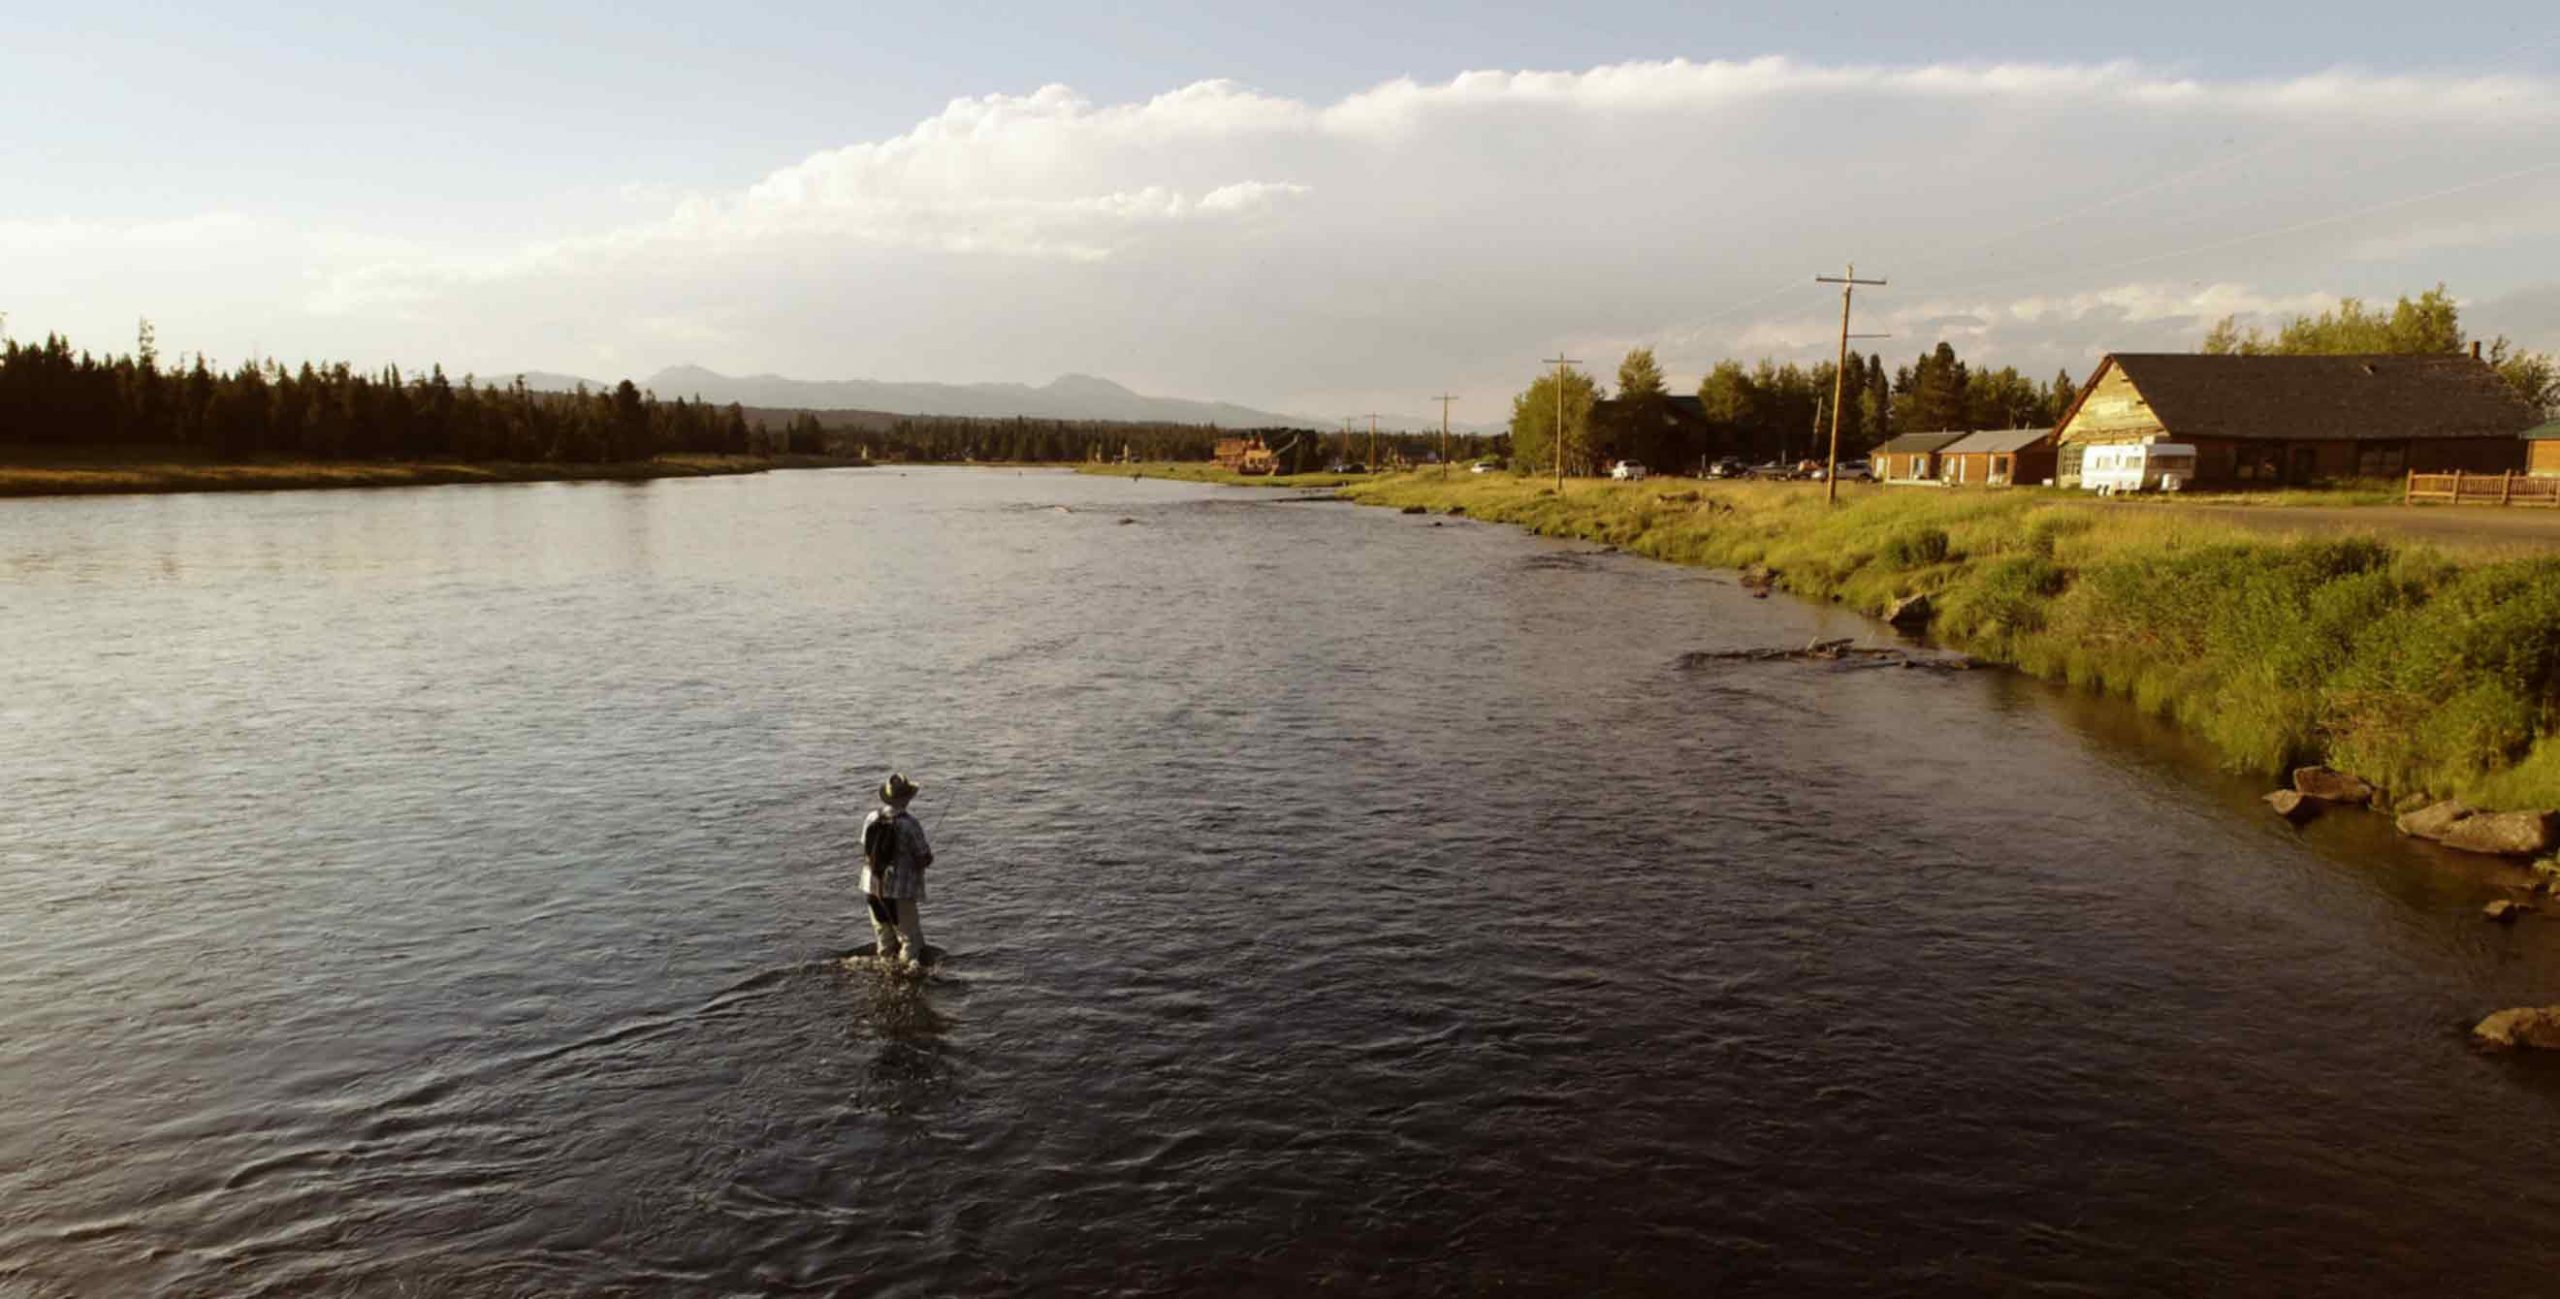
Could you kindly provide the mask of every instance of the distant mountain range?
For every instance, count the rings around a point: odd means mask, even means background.
[[[882,412],[887,414],[1041,418],[1218,425],[1233,428],[1269,427],[1336,428],[1341,422],[1267,411],[1230,403],[1144,395],[1103,377],[1070,374],[1038,386],[1015,383],[955,384],[866,380],[805,381],[772,375],[728,376],[693,365],[664,368],[638,384],[665,400],[681,397],[769,409]],[[613,386],[569,375],[528,371],[520,375],[529,388],[544,391],[596,390]],[[1419,431],[1425,427],[1421,421],[1381,416],[1381,429]],[[1460,424],[1457,431],[1480,431]]]

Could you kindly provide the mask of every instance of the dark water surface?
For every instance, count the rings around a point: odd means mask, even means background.
[[[11,502],[0,507],[0,1283],[8,1294],[1005,1293],[2554,1293],[2560,1240],[2560,1071],[2471,1052],[2463,1026],[2500,1005],[2560,1000],[2560,921],[2484,925],[2485,875],[2420,857],[2367,818],[2292,831],[2123,711],[2004,675],[1678,662],[1681,653],[1878,632],[1837,611],[1749,598],[1726,580],[1480,526],[1165,483],[1014,473],[845,471],[675,482]],[[836,963],[867,935],[848,887],[863,792],[892,763],[919,776],[940,849],[925,926],[949,960],[920,991]]]

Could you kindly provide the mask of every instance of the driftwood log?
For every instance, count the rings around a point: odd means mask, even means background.
[[[1717,662],[1818,662],[1857,666],[1887,666],[1944,671],[1969,671],[1978,665],[1966,656],[1891,647],[1861,646],[1847,638],[1815,640],[1802,648],[1766,648],[1720,651],[1692,651],[1681,655],[1677,665],[1687,671]]]

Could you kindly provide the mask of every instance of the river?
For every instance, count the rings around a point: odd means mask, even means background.
[[[1035,472],[874,469],[675,481],[18,501],[0,514],[0,1292],[15,1294],[1028,1293],[2542,1294],[2560,1257],[2560,1068],[2472,1052],[2466,1024],[2500,1006],[2560,1000],[2560,921],[2484,924],[2485,874],[2349,815],[2292,831],[2196,753],[2122,708],[2013,676],[1758,662],[1681,667],[1683,653],[1886,633],[1858,618],[1689,571],[1483,525],[1210,487]],[[850,884],[858,821],[892,765],[917,777],[937,850],[925,931],[948,957],[921,986],[840,965],[869,936]]]

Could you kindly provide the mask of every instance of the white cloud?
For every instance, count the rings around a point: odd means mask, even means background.
[[[657,216],[488,253],[488,231],[437,248],[302,231],[271,217],[205,217],[106,234],[21,223],[0,228],[0,269],[76,314],[58,263],[155,245],[241,258],[269,289],[257,325],[269,346],[505,368],[677,362],[827,376],[1038,380],[1066,370],[1106,373],[1141,387],[1304,410],[1423,410],[1422,393],[1462,390],[1472,418],[1498,419],[1509,390],[1560,344],[1607,371],[1624,345],[1655,343],[1680,382],[1725,354],[1827,355],[1837,298],[1810,278],[1850,261],[1893,284],[1861,297],[1860,328],[1892,331],[1888,354],[1914,354],[1947,335],[1979,360],[2045,370],[2118,347],[2187,346],[2211,319],[2313,308],[2339,292],[2384,297],[2446,281],[2472,297],[2515,290],[2515,249],[2543,249],[2560,229],[2560,167],[2524,171],[2560,152],[2560,86],[2541,79],[2330,72],[2282,81],[2214,82],[2124,64],[1835,66],[1769,58],[1397,80],[1321,105],[1211,80],[1131,103],[1097,104],[1062,86],[960,99],[902,134],[817,153],[727,193],[631,192]],[[237,308],[241,290],[218,274],[206,297]]]

